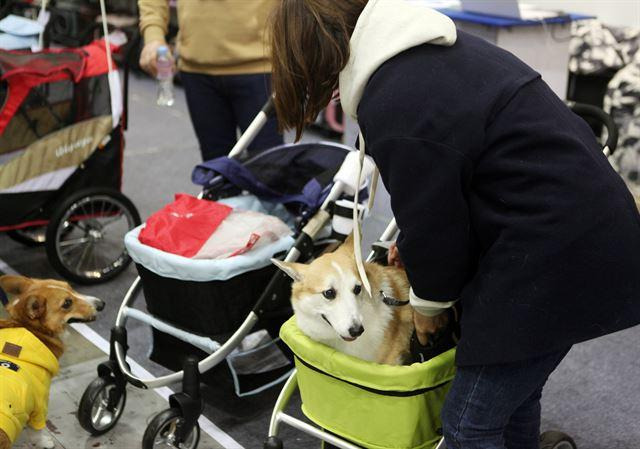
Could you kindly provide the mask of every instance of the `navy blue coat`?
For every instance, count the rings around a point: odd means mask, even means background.
[[[365,139],[367,152],[375,159],[385,185],[391,195],[391,206],[401,231],[397,244],[416,296],[441,302],[459,298],[462,306],[462,335],[457,354],[457,365],[497,364],[527,359],[640,323],[640,218],[630,192],[608,162],[588,125],[566,107],[534,71],[513,55],[461,31],[452,48],[426,44],[407,50],[384,63],[369,80],[358,108],[358,117]]]

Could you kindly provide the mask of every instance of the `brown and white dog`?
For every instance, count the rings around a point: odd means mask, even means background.
[[[350,236],[336,251],[322,255],[309,264],[292,263],[271,259],[275,264],[293,279],[291,300],[298,327],[310,338],[350,355],[373,362],[395,365],[404,363],[408,358],[411,338],[414,328],[412,307],[390,307],[382,301],[383,292],[387,297],[405,299],[409,297],[409,284],[405,271],[400,268],[369,263],[364,266],[371,284],[372,298],[364,290],[354,261],[353,240]]]
[[[97,312],[104,308],[104,302],[94,297],[82,295],[72,289],[68,283],[62,281],[33,279],[21,276],[0,276],[0,287],[10,298],[6,307],[9,318],[0,320],[0,449],[9,449],[27,422],[32,429],[40,430],[45,427],[50,384],[51,378],[58,372],[58,361],[64,350],[62,339],[67,323],[94,321]],[[50,437],[43,432],[38,432],[28,436],[37,447],[49,448],[55,446]]]

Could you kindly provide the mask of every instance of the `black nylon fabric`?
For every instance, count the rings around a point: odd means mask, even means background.
[[[379,167],[381,177],[391,196],[391,205],[400,230],[398,247],[416,296],[429,300],[448,301],[459,298],[462,307],[461,336],[457,353],[457,365],[484,365],[514,362],[541,356],[583,341],[640,324],[640,218],[631,193],[609,163],[589,126],[563,103],[533,70],[509,53],[461,31],[453,47],[424,45],[412,48],[385,62],[370,79],[357,111],[368,149]]]
[[[323,188],[329,185],[332,181],[333,177],[340,167],[348,151],[347,147],[335,144],[325,143],[304,143],[292,145],[284,145],[267,150],[252,158],[244,163],[245,167],[249,169],[255,178],[267,186],[283,195],[298,194],[302,192],[304,186],[312,179],[316,179]],[[217,194],[221,196],[228,196],[234,194],[237,190],[234,185],[227,184],[217,189]],[[215,177],[215,172],[210,175]]]

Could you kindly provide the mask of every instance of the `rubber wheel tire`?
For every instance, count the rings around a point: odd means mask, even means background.
[[[80,401],[77,414],[79,422],[82,428],[94,436],[102,435],[112,429],[118,422],[124,410],[126,403],[126,388],[122,392],[122,403],[113,420],[107,427],[101,428],[96,428],[93,422],[92,415],[93,408],[96,401],[100,400],[99,396],[102,391],[110,385],[116,385],[113,380],[106,378],[98,377],[89,384],[85,390]]]
[[[181,413],[179,409],[175,408],[171,408],[163,411],[154,416],[154,417],[148,425],[145,431],[142,442],[142,449],[154,449],[155,440],[159,432],[165,427],[168,422],[181,417]],[[192,432],[196,432],[195,442],[192,448],[197,448],[200,437],[200,431],[199,424],[196,422]]]
[[[558,431],[547,431],[542,433],[540,437],[540,449],[577,449],[577,446],[574,440],[568,435],[562,432]]]
[[[68,279],[78,283],[87,285],[105,282],[115,277],[125,270],[131,262],[131,258],[127,255],[125,261],[120,266],[100,277],[95,278],[82,276],[69,270],[61,260],[57,249],[56,234],[61,221],[68,210],[75,203],[86,197],[101,195],[110,197],[120,202],[131,215],[134,221],[133,228],[141,224],[141,219],[136,207],[127,197],[117,190],[104,188],[92,188],[79,191],[63,200],[56,208],[51,218],[47,228],[45,244],[47,256],[51,265],[59,274]]]
[[[267,438],[263,444],[263,449],[283,449],[283,443],[279,438],[274,436],[271,436]]]
[[[37,247],[41,246],[45,244],[44,240],[40,241],[32,238],[27,234],[21,231],[42,228],[43,234],[47,233],[46,232],[46,226],[31,226],[26,228],[22,229],[7,231],[7,234],[11,239],[28,247]]]

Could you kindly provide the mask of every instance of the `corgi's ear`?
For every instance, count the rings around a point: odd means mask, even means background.
[[[353,232],[347,236],[347,237],[344,242],[340,245],[336,251],[339,251],[352,255],[354,254],[354,239]]]
[[[6,293],[10,295],[20,295],[26,291],[33,281],[27,277],[14,275],[5,275],[0,277],[0,288]]]
[[[278,267],[295,281],[300,282],[303,280],[304,274],[307,268],[307,265],[298,263],[286,262],[273,258],[271,258],[272,263]]]
[[[32,320],[37,319],[41,317],[45,314],[46,308],[46,301],[44,297],[36,295],[32,295],[27,298],[26,302],[25,311],[28,318]]]

